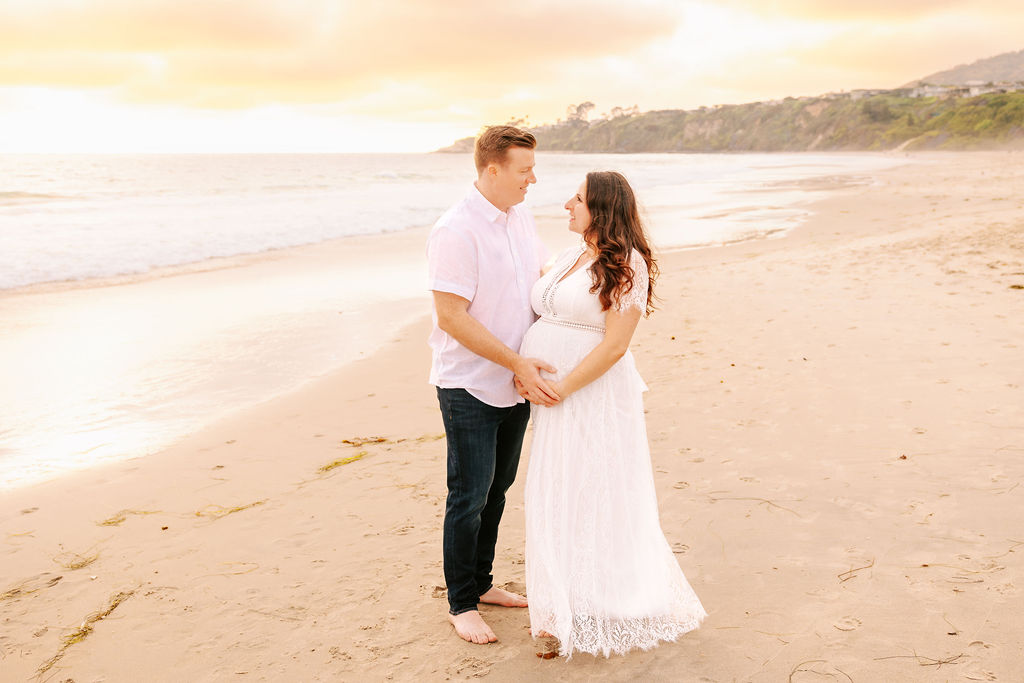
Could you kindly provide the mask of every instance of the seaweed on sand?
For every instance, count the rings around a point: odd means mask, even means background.
[[[94,624],[110,615],[118,606],[134,594],[134,590],[119,592],[112,596],[106,607],[102,610],[86,616],[79,627],[70,633],[62,637],[62,645],[54,656],[42,664],[37,670],[38,675],[46,674],[66,653],[71,646],[82,641],[92,633]]]
[[[324,474],[338,467],[352,463],[361,459],[367,455],[368,451],[361,451],[354,455],[338,459],[337,459],[318,468],[319,473]]]
[[[217,505],[209,505],[195,512],[195,516],[200,517],[208,517],[214,519],[219,519],[225,516],[261,505],[265,504],[268,500],[264,499],[247,504],[232,507],[228,507]]]
[[[111,517],[96,523],[100,526],[118,526],[124,522],[129,515],[143,515],[156,514],[158,511],[152,511],[128,509],[124,509],[114,513]]]

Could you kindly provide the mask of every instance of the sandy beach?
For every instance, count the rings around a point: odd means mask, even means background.
[[[785,237],[660,255],[660,309],[639,327],[632,350],[650,390],[645,399],[663,530],[709,615],[703,627],[674,643],[624,657],[543,658],[545,644],[529,637],[527,611],[483,607],[500,642],[478,647],[457,639],[447,622],[440,549],[444,495],[444,435],[428,373],[428,311],[368,356],[285,395],[230,416],[156,454],[97,467],[0,494],[0,680],[105,681],[624,681],[1012,681],[1024,678],[1024,486],[1024,156],[1021,152],[917,155],[913,164],[875,173],[871,185],[841,187],[813,207],[814,217]],[[505,512],[494,572],[502,585],[524,589],[522,484],[529,459],[526,451]],[[311,246],[272,267],[301,269],[324,256]],[[544,234],[565,235],[562,221],[544,223]]]

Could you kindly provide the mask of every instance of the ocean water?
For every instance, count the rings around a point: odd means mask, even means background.
[[[0,290],[40,283],[144,273],[156,268],[318,242],[342,237],[398,231],[430,224],[465,191],[473,175],[470,155],[418,154],[404,155],[0,155]],[[880,155],[579,155],[539,153],[537,169],[539,183],[531,188],[526,204],[539,215],[562,215],[561,206],[589,170],[610,169],[624,171],[636,188],[650,216],[651,228],[660,246],[694,246],[757,237],[792,226],[809,192],[772,190],[774,184],[830,175],[866,173],[897,161]]]
[[[469,155],[190,155],[98,156],[8,155],[0,163],[0,491],[100,463],[156,451],[226,413],[275,396],[372,351],[415,318],[429,312],[421,231],[410,245],[400,231],[429,225],[466,191],[474,175]],[[691,247],[776,236],[798,224],[810,201],[823,196],[803,181],[839,176],[866,183],[873,171],[906,161],[880,155],[580,155],[540,153],[527,204],[539,218],[564,218],[562,206],[589,170],[614,169],[624,172],[637,189],[656,247]],[[361,258],[340,268],[331,258],[306,259],[306,268],[275,268],[273,262],[176,277],[175,270],[93,286],[89,278],[142,275],[156,269],[327,241],[336,251],[360,250]]]

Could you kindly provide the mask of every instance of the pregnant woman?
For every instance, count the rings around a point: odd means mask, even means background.
[[[631,187],[621,174],[614,172],[590,172],[574,197],[567,202],[570,229],[583,237],[581,245],[565,251],[532,289],[531,303],[540,319],[527,331],[520,354],[541,359],[559,370],[547,380],[561,400],[553,406],[532,405],[533,438],[526,484],[526,576],[532,634],[558,638],[561,655],[570,656],[576,651],[606,655],[649,648],[696,628],[706,615],[661,531],[644,417],[642,393],[647,389],[627,348],[641,316],[652,311],[653,281],[657,273]]]

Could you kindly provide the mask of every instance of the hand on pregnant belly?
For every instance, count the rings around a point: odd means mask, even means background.
[[[552,373],[557,372],[556,368],[537,358],[520,358],[514,369],[514,379],[515,385],[521,396],[533,403],[548,406],[554,405],[560,401],[560,395],[552,389],[549,382],[541,375],[541,371]]]

